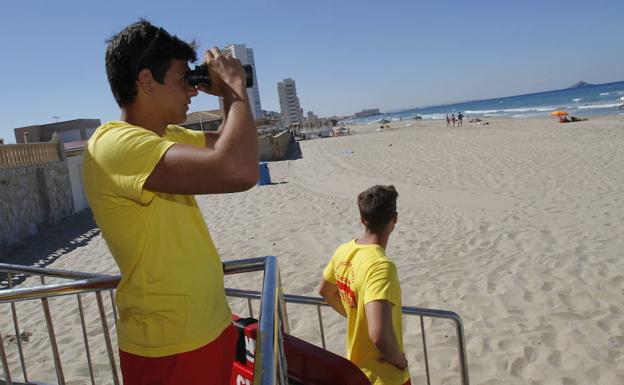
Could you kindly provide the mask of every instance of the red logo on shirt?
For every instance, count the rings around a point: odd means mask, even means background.
[[[354,276],[352,267],[350,262],[341,262],[338,266],[336,270],[336,283],[339,290],[340,295],[342,303],[352,308],[356,308],[357,300],[357,296],[355,292],[352,288],[354,280]]]

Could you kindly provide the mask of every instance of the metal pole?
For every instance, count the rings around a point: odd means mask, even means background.
[[[114,294],[114,290],[112,289],[109,290],[110,296],[112,309],[113,313],[113,317],[115,325],[115,329],[117,330],[117,322],[118,318],[115,301]]]
[[[464,332],[463,328],[463,324],[460,318],[454,319],[456,326],[456,330],[458,341],[458,345],[460,364],[462,376],[462,385],[469,385],[468,365],[467,360],[465,349]]]
[[[320,305],[317,305],[317,311],[319,323],[323,349],[326,349],[326,345],[324,332],[324,328],[322,320],[322,316],[321,307]]]
[[[85,343],[85,348],[87,361],[92,385],[95,385],[95,383],[92,364],[89,345],[88,338],[84,316],[83,308],[80,294],[77,294],[77,298],[78,302],[80,318],[82,327],[84,343]]]
[[[253,317],[253,310],[252,305],[251,298],[247,298],[249,314],[249,317]]]
[[[23,349],[20,336],[21,336],[17,315],[15,302],[11,302],[11,307],[14,325],[18,347],[18,351],[19,353],[21,366],[25,382],[28,382],[28,378],[27,373],[24,356]],[[8,284],[9,288],[13,288],[12,279],[12,275],[10,272],[8,275]]]
[[[276,332],[276,322],[278,322],[277,311],[278,301],[277,278],[277,269],[274,257],[266,257],[264,266],[265,268],[262,295],[260,307],[259,326],[257,333],[256,358],[254,373],[254,384],[265,385],[275,385],[277,378],[275,369],[276,363],[278,358],[275,349],[277,339]]]
[[[57,378],[59,385],[65,385],[65,381],[61,362],[57,344],[55,336],[53,324],[49,307],[48,298],[44,296],[41,300],[49,336]],[[45,278],[41,276],[41,281],[44,286],[45,284]]]
[[[2,362],[2,364],[5,376],[5,380],[7,385],[12,385],[12,380],[8,363],[1,334],[0,335],[0,359]]]
[[[427,384],[430,385],[430,374],[428,360],[427,346],[426,341],[424,325],[423,317],[422,315],[418,318],[420,318],[421,329],[423,345],[424,354],[425,362],[426,374],[427,380]]]
[[[106,347],[113,376],[113,380],[115,385],[119,385],[119,382],[116,365],[114,357],[106,316],[102,298],[100,291],[97,291],[96,294],[100,317],[104,334]]]

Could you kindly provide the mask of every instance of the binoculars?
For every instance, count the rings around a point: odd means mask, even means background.
[[[211,81],[209,72],[208,68],[206,64],[196,65],[195,68],[187,73],[186,80],[189,86],[195,87],[201,84],[209,88],[211,87]],[[254,82],[253,73],[253,69],[251,65],[243,65],[246,81],[246,87],[248,88],[252,87]]]

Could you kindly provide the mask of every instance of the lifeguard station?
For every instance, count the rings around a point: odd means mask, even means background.
[[[259,320],[235,317],[235,323],[240,327],[241,335],[237,357],[232,373],[231,385],[283,385],[287,384],[298,385],[364,385],[370,383],[359,369],[347,360],[327,350],[321,308],[328,305],[321,298],[283,294],[281,286],[279,268],[275,256],[256,258],[225,262],[223,268],[226,275],[263,271],[264,275],[261,292],[236,289],[225,289],[229,297],[243,298],[247,301],[249,316],[253,316],[253,301],[260,301]],[[33,364],[25,354],[21,337],[20,324],[27,315],[18,313],[16,303],[21,301],[40,302],[47,332],[50,352],[50,373],[55,372],[56,384],[63,385],[70,383],[77,384],[63,370],[59,340],[62,336],[57,335],[53,320],[63,316],[78,313],[81,321],[84,350],[84,366],[89,375],[91,385],[103,383],[121,384],[120,375],[111,336],[115,331],[117,316],[114,300],[115,289],[121,277],[117,276],[6,264],[0,264],[0,271],[7,278],[3,283],[6,288],[0,291],[0,304],[2,317],[5,321],[12,317],[13,330],[0,330],[0,359],[5,379],[0,379],[0,385],[51,385],[30,377],[28,367]],[[430,370],[424,319],[429,317],[449,320],[454,323],[460,372],[459,381],[462,385],[469,385],[469,381],[462,320],[455,312],[403,306],[403,316],[420,317],[421,334],[427,385],[430,385]],[[287,308],[288,302],[316,307],[322,347],[317,346],[290,335]],[[88,332],[85,320],[84,302],[96,300],[102,337],[105,347],[94,345],[93,331]],[[104,382],[96,381],[92,359],[93,349],[105,349],[110,369],[110,377]],[[8,355],[2,336],[15,336],[17,354]],[[25,287],[15,286],[27,276],[38,276],[42,285]],[[65,301],[63,307],[55,307],[53,297],[63,297],[68,300],[75,296],[75,301]],[[46,283],[46,279],[52,279],[63,282]],[[67,303],[74,303],[73,307],[68,307]]]

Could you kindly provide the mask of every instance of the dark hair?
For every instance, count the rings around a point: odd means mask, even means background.
[[[163,85],[165,75],[171,64],[171,59],[179,59],[194,62],[197,58],[195,50],[195,42],[187,43],[175,36],[171,35],[166,31],[153,25],[147,20],[142,19],[137,22],[127,26],[121,31],[107,40],[108,45],[106,51],[106,70],[111,89],[115,99],[121,108],[134,102],[137,92],[136,80],[140,70],[146,68],[150,70],[155,80]]]
[[[390,221],[396,212],[396,202],[398,194],[394,186],[392,185],[387,186],[375,185],[358,194],[358,206],[362,220],[367,229],[374,232],[382,230]]]

